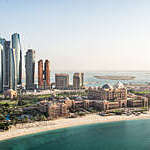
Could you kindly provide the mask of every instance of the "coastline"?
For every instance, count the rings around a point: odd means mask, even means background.
[[[29,123],[28,123],[21,125],[17,125],[17,126],[12,128],[9,130],[4,132],[0,132],[0,141],[1,141],[17,137],[21,136],[30,135],[28,134],[33,134],[46,131],[59,129],[63,128],[67,128],[69,127],[85,125],[99,123],[115,122],[122,121],[133,120],[137,120],[150,119],[150,111],[146,114],[142,114],[138,116],[132,115],[128,116],[124,115],[106,116],[101,116],[97,114],[90,114],[83,117],[75,118],[66,118],[68,119],[62,118],[56,120],[50,121],[41,122]]]

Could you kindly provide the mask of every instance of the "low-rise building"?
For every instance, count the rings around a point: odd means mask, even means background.
[[[69,116],[69,112],[68,107],[67,105],[63,103],[57,103],[59,104],[54,103],[56,104],[49,104],[48,109],[48,114],[51,120],[52,119],[60,117],[68,117]]]
[[[97,87],[91,88],[91,86],[88,90],[88,98],[92,100],[104,100],[113,101],[126,100],[127,98],[127,90],[121,82],[118,82],[114,87],[108,84],[106,84],[101,87],[95,88]]]
[[[147,107],[148,105],[148,98],[146,97],[140,96],[136,96],[133,98],[131,98],[127,100],[127,106],[130,107]]]
[[[94,100],[94,105],[95,109],[96,109],[100,111],[104,111],[112,109],[115,109],[127,107],[127,102],[125,101],[111,101],[113,102],[105,100],[101,101],[96,100],[95,102]]]

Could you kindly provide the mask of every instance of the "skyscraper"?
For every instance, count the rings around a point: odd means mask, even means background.
[[[20,85],[22,84],[22,52],[21,48],[20,35],[18,33],[14,33],[12,36],[12,48],[15,49],[16,61],[16,68],[17,80],[17,84]]]
[[[29,49],[26,53],[25,57],[25,61],[26,75],[26,89],[29,90],[34,90],[35,87],[34,83],[35,73],[35,51],[31,49]]]
[[[47,88],[51,87],[50,86],[50,64],[49,60],[46,60],[44,64],[45,69],[44,73],[44,77],[46,89]]]
[[[43,60],[39,60],[38,63],[38,88],[41,89],[50,89],[50,65],[49,60],[45,60],[44,67],[44,71],[43,68]]]
[[[75,89],[79,89],[83,87],[84,81],[84,73],[74,73],[73,78],[73,88]]]
[[[16,56],[15,51],[16,53],[15,49],[10,49],[10,71],[9,69],[10,75],[10,89],[16,90],[17,88],[17,76],[16,67],[17,69],[16,62]]]
[[[6,90],[10,88],[10,41],[5,41],[4,43],[3,58],[3,90]]]
[[[0,38],[0,64],[1,62],[0,67],[0,92],[4,91],[3,90],[3,57],[4,45],[5,39]]]
[[[38,88],[41,89],[42,89],[44,85],[43,76],[43,60],[39,60],[38,63]]]
[[[2,57],[3,45],[0,44],[0,64],[1,62],[0,69],[0,92],[2,92],[3,88],[3,82],[2,81],[3,77],[2,72],[3,72],[2,68],[3,66]]]

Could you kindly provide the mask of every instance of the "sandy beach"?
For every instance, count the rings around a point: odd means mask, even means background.
[[[21,125],[17,125],[16,127],[13,127],[9,130],[4,132],[0,132],[0,140],[4,140],[20,136],[29,135],[27,134],[32,134],[45,131],[58,129],[63,128],[67,128],[67,127],[83,125],[90,124],[99,123],[112,122],[116,121],[133,120],[146,119],[150,119],[150,112],[146,113],[148,114],[142,114],[138,116],[132,115],[128,116],[124,115],[112,116],[106,116],[104,117],[97,114],[90,114],[83,117],[77,118],[67,118],[69,119],[61,118],[56,120],[50,121],[39,122],[29,123]]]

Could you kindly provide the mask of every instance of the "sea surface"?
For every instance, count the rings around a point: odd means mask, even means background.
[[[97,71],[93,72],[91,71],[89,72],[85,71],[84,74],[84,78],[85,86],[102,86],[104,84],[108,83],[113,85],[117,83],[119,81],[115,80],[112,80],[98,79],[93,76],[133,76],[137,77],[133,80],[119,80],[123,83],[144,84],[150,83],[150,71]],[[64,71],[63,73],[68,73],[70,78],[70,84],[74,83],[73,82],[72,77],[74,72],[66,72]],[[55,82],[55,73],[61,73],[63,72],[52,72],[51,75],[51,82]]]
[[[0,142],[0,150],[150,150],[150,120],[135,120],[133,121],[126,121],[106,123],[96,124],[87,125],[67,128],[44,132],[26,136],[14,138],[9,140],[3,141]]]
[[[119,80],[123,83],[144,84],[150,83],[150,71],[83,71],[84,75],[84,85],[88,87],[91,86],[102,86],[104,84],[108,83],[113,85],[117,83],[119,81],[115,80],[112,80],[98,79],[93,76],[133,76],[137,77],[133,80]],[[75,72],[62,71],[59,71],[55,72],[51,72],[50,77],[51,83],[55,82],[55,73],[65,73],[69,74],[69,81],[70,85],[73,84],[73,73]],[[35,83],[37,84],[38,82],[37,76],[35,79]],[[23,77],[23,84],[25,84],[25,81]]]

